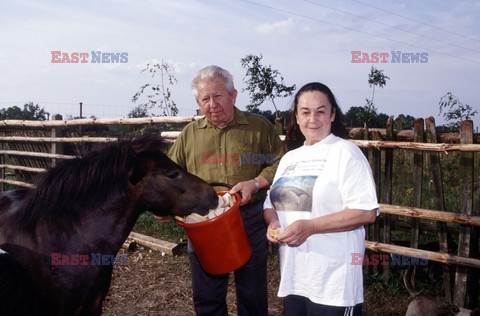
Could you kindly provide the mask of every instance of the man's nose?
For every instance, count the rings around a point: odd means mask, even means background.
[[[210,108],[214,108],[218,106],[220,104],[214,99],[216,98],[211,98],[209,104]]]

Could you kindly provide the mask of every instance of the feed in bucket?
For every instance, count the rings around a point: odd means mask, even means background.
[[[218,195],[218,206],[214,209],[210,209],[207,215],[203,216],[196,213],[193,213],[185,217],[181,217],[177,216],[175,218],[179,221],[187,223],[195,223],[205,221],[209,219],[212,219],[222,214],[229,209],[235,205],[236,200],[235,196],[231,196],[228,192],[223,195]]]
[[[177,224],[183,228],[187,234],[194,250],[203,268],[207,273],[214,274],[223,274],[228,273],[237,269],[244,265],[249,259],[251,255],[251,248],[240,213],[240,204],[241,200],[239,194],[235,193],[235,199],[232,207],[228,207],[220,214],[212,218],[200,216],[196,218],[200,221],[193,223],[187,223],[185,218],[178,219],[176,216]],[[221,191],[217,194],[222,197],[228,193],[224,191]]]

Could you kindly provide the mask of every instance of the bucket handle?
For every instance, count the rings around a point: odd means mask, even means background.
[[[231,189],[232,187],[233,189],[233,185],[227,184],[229,183],[219,182],[209,182],[209,185],[214,186],[221,186],[226,187]],[[240,192],[237,193],[239,194],[241,198],[242,196],[241,192]]]
[[[233,185],[228,184],[223,182],[209,182],[209,185],[214,186],[221,186],[226,187],[231,189],[232,187],[233,189]]]

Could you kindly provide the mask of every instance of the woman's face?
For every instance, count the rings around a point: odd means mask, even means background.
[[[296,114],[296,119],[302,133],[306,140],[306,145],[312,145],[320,141],[331,133],[331,125],[335,117],[335,111],[332,111],[332,106],[328,100],[326,94],[318,91],[308,91],[301,94],[298,99]]]

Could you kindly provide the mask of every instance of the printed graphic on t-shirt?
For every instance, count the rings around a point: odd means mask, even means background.
[[[295,176],[293,177],[283,177],[277,180],[273,185],[270,191],[270,199],[276,211],[301,211],[312,212],[312,195],[313,187],[318,176]]]
[[[323,171],[326,161],[325,159],[308,159],[306,160],[302,160],[291,164],[286,166],[282,173],[282,176],[287,176],[300,173],[309,174],[318,174]]]

